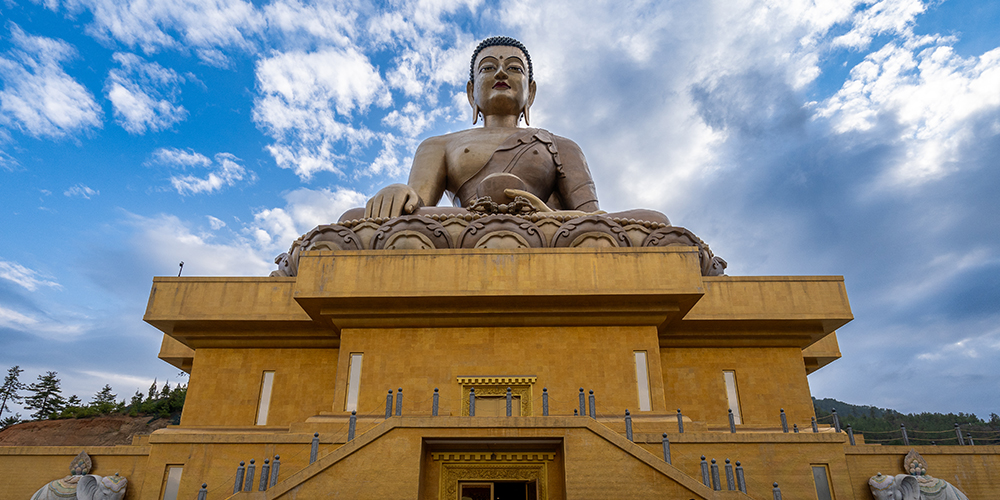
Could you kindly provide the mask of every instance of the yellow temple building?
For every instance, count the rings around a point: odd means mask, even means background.
[[[815,425],[807,375],[840,357],[835,330],[853,319],[841,276],[770,277],[703,276],[698,246],[348,250],[301,251],[295,277],[225,278],[155,277],[144,320],[165,332],[159,358],[191,374],[181,422],[125,446],[88,448],[97,474],[119,473],[129,479],[127,498],[147,500],[195,499],[203,487],[208,499],[417,498],[424,499],[739,498],[772,499],[776,482],[785,499],[871,499],[867,480],[877,472],[898,473],[909,447],[867,445],[824,422]],[[936,475],[950,481],[972,498],[992,498],[1000,483],[988,470],[1000,464],[998,447],[917,447]],[[0,450],[0,465],[38,472],[19,476],[3,498],[24,498],[61,471],[79,448],[34,447]],[[264,485],[260,480],[265,460],[281,463],[276,474],[269,462]],[[634,225],[628,230],[648,237],[649,229]]]

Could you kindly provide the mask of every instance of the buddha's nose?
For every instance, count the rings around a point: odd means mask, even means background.
[[[508,74],[506,72],[503,67],[500,67],[495,74],[495,78],[499,80],[504,80],[508,78]]]

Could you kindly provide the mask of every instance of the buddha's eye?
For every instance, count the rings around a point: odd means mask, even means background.
[[[481,73],[482,72],[491,71],[495,70],[494,66],[490,65],[485,65],[480,68]]]
[[[523,69],[521,67],[517,66],[513,66],[508,69],[511,71],[515,71],[519,73],[523,73]]]

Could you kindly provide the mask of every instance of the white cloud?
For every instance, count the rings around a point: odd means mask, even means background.
[[[818,112],[820,116],[830,118],[837,133],[862,132],[870,130],[882,121],[898,124],[899,133],[892,141],[903,146],[905,154],[898,158],[886,180],[893,184],[918,184],[939,178],[957,170],[961,151],[975,136],[977,124],[971,118],[1000,106],[1000,48],[969,58],[960,57],[947,43],[951,40],[932,37],[923,37],[888,44],[869,55],[851,71],[850,78],[837,93],[825,102]]]
[[[343,10],[344,6],[333,2],[317,2],[317,4],[304,4],[296,0],[277,0],[263,7],[263,15],[267,24],[267,30],[276,37],[281,38],[289,45],[298,45],[311,46],[318,43],[344,47],[352,44],[352,37],[356,36],[355,25],[358,17],[357,13]]]
[[[61,285],[45,276],[14,262],[0,260],[0,279],[5,279],[23,287],[30,291],[34,291],[43,286],[61,289]]]
[[[78,196],[87,199],[91,199],[91,198],[100,194],[99,191],[93,189],[85,185],[81,184],[77,184],[64,191],[64,195],[68,197]]]
[[[247,50],[253,48],[252,37],[264,27],[264,20],[261,14],[251,3],[238,0],[64,0],[64,5],[71,14],[76,14],[84,10],[92,11],[93,17],[87,29],[92,35],[106,39],[113,39],[129,47],[139,46],[147,53],[152,53],[165,49],[192,49],[204,62],[218,66],[228,65],[228,59],[220,49],[229,48]],[[57,3],[53,1],[46,4],[51,10],[57,10]]]
[[[116,53],[113,57],[121,66],[110,71],[105,88],[106,95],[112,103],[116,120],[127,131],[132,134],[144,134],[147,130],[154,131],[163,130],[186,118],[188,111],[176,103],[179,92],[179,84],[185,80],[173,70],[165,68],[155,62],[149,63],[134,54]]]
[[[867,8],[860,10],[853,16],[851,30],[846,33],[835,38],[832,43],[834,47],[841,46],[856,49],[861,49],[867,47],[874,37],[885,34],[902,35],[911,35],[916,16],[923,13],[927,8],[922,0],[881,0],[872,3]]]
[[[155,150],[146,164],[159,164],[183,167],[207,167],[212,164],[212,160],[203,155],[190,150],[186,151],[174,148],[161,148]]]
[[[203,155],[198,153],[171,148],[162,148],[155,151],[145,164],[149,165],[157,164],[184,169],[192,167],[208,168],[212,170],[205,176],[190,175],[171,175],[170,180],[171,184],[181,195],[190,194],[211,193],[233,185],[244,180],[251,182],[256,181],[256,175],[239,163],[240,159],[229,153],[217,153],[214,157],[214,162]]]
[[[48,340],[63,341],[71,340],[75,337],[85,333],[86,329],[85,325],[59,322],[22,313],[0,305],[0,328],[9,328],[38,336]]]
[[[132,214],[129,222],[136,230],[131,239],[131,246],[136,257],[146,261],[152,269],[168,269],[176,271],[178,262],[184,261],[184,275],[231,276],[266,276],[273,268],[272,256],[264,252],[250,240],[238,237],[231,241],[219,241],[211,234],[195,234],[189,225],[172,214],[153,217],[143,217]]]
[[[210,216],[206,216],[209,221],[209,223],[213,230],[218,230],[226,226],[225,222],[215,217],[208,215]]]
[[[319,171],[343,172],[343,154],[338,152],[338,144],[346,142],[348,147],[357,147],[368,143],[375,135],[363,125],[351,125],[353,114],[365,111],[372,103],[385,107],[391,103],[391,97],[379,73],[366,56],[352,48],[346,49],[327,48],[314,52],[295,51],[277,54],[258,62],[256,72],[259,96],[255,101],[253,115],[256,124],[276,141],[267,147],[280,167],[292,169],[305,181]]]
[[[0,95],[0,125],[17,128],[35,137],[62,137],[92,128],[101,127],[101,110],[88,90],[63,70],[62,64],[76,57],[76,50],[64,41],[45,37],[29,35],[12,22],[9,26],[14,47],[0,58],[0,81],[3,85]]]
[[[318,225],[335,223],[346,210],[356,207],[365,206],[368,196],[353,190],[344,188],[312,190],[304,187],[285,194],[286,206],[260,210],[254,213],[254,223],[247,229],[259,245],[274,252],[285,251],[295,239]]]

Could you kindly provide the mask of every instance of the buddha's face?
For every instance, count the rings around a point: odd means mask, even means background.
[[[519,48],[508,46],[492,46],[484,49],[478,54],[474,69],[475,80],[469,83],[467,90],[470,104],[479,108],[484,115],[498,115],[517,116],[533,101],[535,88],[534,82],[529,82],[527,59]]]

